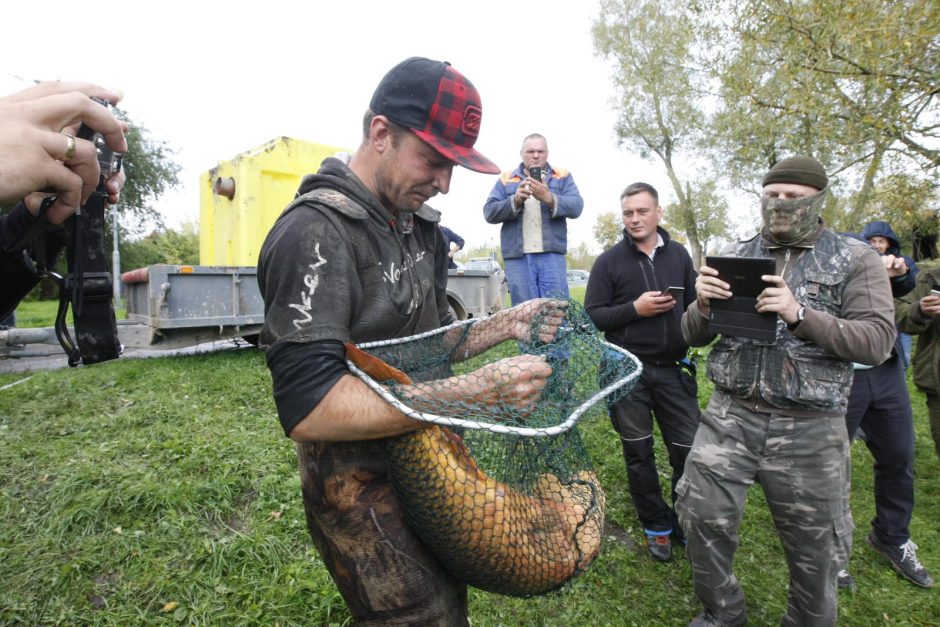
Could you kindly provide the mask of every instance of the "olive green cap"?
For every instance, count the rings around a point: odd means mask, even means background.
[[[779,161],[771,167],[763,179],[762,184],[764,186],[774,183],[786,183],[807,185],[818,190],[824,189],[828,184],[828,177],[822,165],[813,158],[801,156],[793,156]]]

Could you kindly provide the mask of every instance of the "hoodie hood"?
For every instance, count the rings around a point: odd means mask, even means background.
[[[862,233],[862,237],[866,242],[872,237],[878,236],[886,238],[889,242],[888,253],[896,256],[900,255],[900,239],[887,222],[883,221],[875,221],[866,225]]]
[[[302,180],[295,197],[295,202],[302,197],[318,190],[327,190],[338,191],[334,207],[349,217],[360,219],[364,219],[370,216],[385,223],[394,224],[396,219],[374,196],[341,159],[330,157],[322,162],[319,171],[315,174],[306,175]],[[430,222],[440,222],[440,212],[425,204],[414,214]],[[409,212],[401,212],[399,218],[402,223],[407,223],[410,219]]]

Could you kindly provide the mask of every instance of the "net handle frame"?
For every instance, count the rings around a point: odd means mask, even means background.
[[[571,430],[585,413],[596,403],[625,385],[629,384],[642,374],[642,364],[638,358],[625,349],[601,339],[599,344],[604,348],[620,353],[636,367],[627,375],[607,385],[588,398],[574,409],[562,423],[546,427],[523,427],[485,422],[464,418],[445,416],[421,412],[410,407],[397,398],[388,388],[375,380],[347,359],[347,365],[351,371],[384,400],[405,415],[413,419],[442,426],[487,431],[500,434],[509,434],[530,437],[543,437],[556,436]],[[477,323],[479,318],[457,322],[420,334],[399,338],[362,343],[355,346],[367,352],[369,348],[385,347],[423,339],[446,333],[452,329]]]

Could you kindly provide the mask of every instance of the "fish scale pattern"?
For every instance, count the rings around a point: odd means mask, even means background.
[[[533,596],[553,591],[587,569],[601,550],[605,497],[575,423],[592,414],[606,415],[606,406],[629,392],[641,366],[632,356],[607,344],[576,301],[564,307],[565,319],[551,343],[538,342],[544,320],[532,319],[530,340],[503,341],[465,361],[458,360],[467,344],[477,342],[472,323],[379,346],[363,345],[362,351],[347,346],[347,358],[388,395],[390,401],[400,403],[420,419],[434,419],[427,428],[388,440],[386,450],[395,485],[411,524],[442,563],[457,578],[479,589],[512,596]],[[473,396],[473,376],[482,368],[520,355],[534,355],[553,369],[537,401],[524,406],[514,401],[508,389],[505,399]],[[420,388],[422,381],[434,388]]]

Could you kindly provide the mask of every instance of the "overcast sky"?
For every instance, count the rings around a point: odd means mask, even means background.
[[[14,92],[36,79],[88,80],[124,91],[123,109],[172,148],[181,167],[181,188],[165,196],[157,206],[171,225],[199,219],[198,176],[221,162],[280,135],[353,149],[359,143],[361,116],[379,79],[398,61],[414,55],[449,61],[472,81],[481,93],[484,113],[477,148],[506,171],[518,165],[522,138],[533,131],[547,136],[552,166],[570,169],[586,203],[583,215],[569,224],[569,246],[583,241],[594,247],[592,229],[599,214],[619,210],[619,193],[627,184],[641,179],[659,188],[664,205],[673,199],[662,168],[617,148],[614,132],[613,89],[607,64],[593,55],[591,24],[597,13],[597,1],[543,0],[531,4],[482,1],[464,3],[425,0],[316,2],[186,2],[174,1],[101,3],[101,15],[95,17],[67,2],[15,2],[4,8],[7,27],[0,41],[0,94]],[[498,242],[498,227],[484,223],[481,208],[497,177],[456,168],[449,193],[430,202],[444,213],[443,222],[465,237],[468,247]]]

